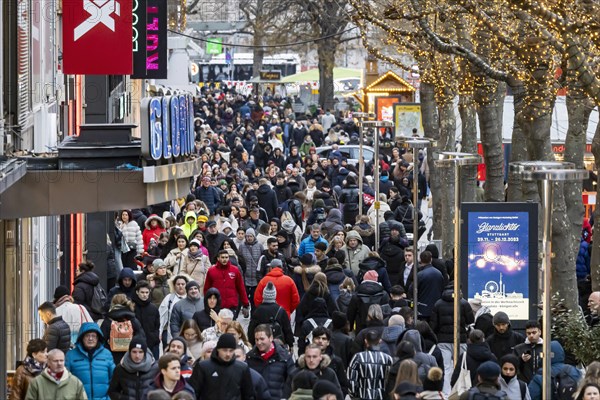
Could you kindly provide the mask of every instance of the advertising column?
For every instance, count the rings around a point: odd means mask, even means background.
[[[527,320],[536,318],[536,306],[538,302],[537,283],[538,270],[537,265],[537,205],[526,203],[465,203],[462,208],[463,220],[466,226],[462,231],[462,263],[463,289],[467,287],[467,298],[480,300],[482,306],[488,307],[493,315],[500,310],[506,312],[514,326],[523,326]]]

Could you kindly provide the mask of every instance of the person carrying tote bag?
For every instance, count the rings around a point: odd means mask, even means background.
[[[471,376],[470,372],[467,368],[466,361],[467,352],[465,351],[462,356],[459,376],[457,380],[451,390],[448,400],[458,400],[461,394],[471,389],[472,385]]]

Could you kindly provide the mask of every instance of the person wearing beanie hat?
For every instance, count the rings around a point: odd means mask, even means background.
[[[212,400],[234,399],[247,400],[254,399],[254,389],[248,364],[235,360],[235,349],[237,345],[236,339],[232,334],[224,333],[219,338],[216,346],[209,359],[195,363],[189,383],[195,391],[197,399]]]
[[[276,300],[277,292],[276,288],[272,282],[268,282],[263,291],[263,303],[276,303]]]
[[[164,353],[169,352],[177,355],[180,358],[181,374],[187,381],[191,377],[192,371],[190,358],[187,354],[187,342],[183,337],[177,336],[172,338],[168,345],[166,347]]]
[[[313,400],[313,387],[317,381],[316,375],[312,372],[306,370],[302,370],[294,376],[292,382],[292,392],[289,398],[291,400]]]
[[[333,354],[342,360],[343,365],[349,365],[350,362],[354,354],[358,351],[358,347],[352,338],[348,334],[348,321],[345,313],[338,311],[334,311],[332,317],[330,346],[333,348]]]
[[[494,333],[490,336],[486,340],[492,352],[498,360],[504,356],[504,355],[512,353],[514,348],[525,341],[525,337],[520,333],[512,330],[511,324],[508,316],[505,312],[499,311],[493,316]]]
[[[71,335],[71,343],[76,343],[80,328],[83,322],[92,321],[92,318],[86,307],[74,303],[69,291],[67,287],[63,286],[59,286],[55,289],[53,303],[56,309],[56,316],[60,316],[70,329]]]
[[[120,364],[114,369],[108,392],[109,398],[128,398],[132,399],[139,398],[144,398],[149,390],[151,383],[159,372],[158,365],[155,361],[153,355],[148,350],[145,340],[136,335],[131,341],[129,346],[129,350],[124,356]]]
[[[269,272],[259,281],[254,294],[254,302],[257,308],[263,303],[263,291],[268,282],[272,282],[277,291],[276,300],[278,305],[284,309],[288,320],[292,312],[296,309],[300,302],[300,298],[298,289],[294,280],[285,274],[281,260],[277,258],[270,259],[269,266],[265,269]],[[249,334],[249,340],[254,341],[253,335]]]
[[[185,320],[191,319],[195,313],[202,310],[204,306],[203,302],[202,293],[200,290],[200,285],[195,281],[191,280],[185,285],[186,297],[178,301],[173,307],[170,319],[170,329],[172,337],[178,336],[182,325]]]
[[[500,367],[497,362],[491,361],[487,361],[479,365],[476,372],[477,383],[469,390],[461,394],[459,398],[461,400],[468,400],[475,397],[472,397],[477,394],[482,394],[484,398],[490,398],[506,400],[517,400],[515,399],[509,399],[504,391],[501,390],[498,381],[501,371]]]
[[[507,397],[510,399],[523,400],[530,399],[529,391],[527,385],[527,383],[517,378],[517,374],[519,367],[519,358],[513,354],[508,354],[500,359],[501,375],[498,381],[502,390],[507,393]]]
[[[334,383],[324,380],[318,380],[315,384],[313,388],[313,400],[321,400],[324,398],[328,400],[332,398],[328,395],[334,395],[336,400],[343,400],[344,398],[342,392]]]
[[[423,382],[423,391],[419,395],[419,399],[434,400],[445,400],[444,394],[442,393],[444,381],[443,376],[444,376],[443,372],[440,368],[436,367],[430,368],[424,381]]]
[[[370,270],[366,272],[363,277],[363,281],[370,281],[377,282],[378,280],[378,275],[377,271],[374,270]]]
[[[253,296],[259,280],[258,272],[260,268],[259,262],[261,259],[264,249],[263,245],[257,241],[257,232],[251,227],[246,229],[244,242],[239,247],[239,253],[246,263],[246,266],[244,274],[244,280],[248,297],[250,302],[251,312],[255,308]]]

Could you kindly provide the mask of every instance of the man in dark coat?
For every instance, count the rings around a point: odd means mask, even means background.
[[[206,224],[207,230],[205,234],[206,243],[205,245],[208,251],[210,260],[213,264],[216,262],[218,253],[223,243],[228,237],[222,233],[218,232],[217,225],[215,221],[208,221]]]
[[[541,328],[540,323],[534,320],[526,323],[525,332],[527,337],[524,343],[515,346],[513,353],[519,359],[518,372],[518,378],[528,384],[533,378],[538,369],[542,367],[542,359],[541,357],[543,345],[543,341],[541,337]]]
[[[137,319],[141,324],[146,337],[146,345],[156,360],[159,358],[160,330],[160,317],[158,309],[151,301],[150,294],[151,289],[150,284],[146,281],[142,280],[136,284],[136,290],[132,300],[135,304],[135,314]]]
[[[225,333],[220,336],[216,346],[211,355],[210,359],[199,362],[195,364],[189,383],[195,390],[197,399],[210,400],[220,400],[224,399],[235,400],[249,400],[254,399],[254,393],[252,381],[248,365],[236,360],[234,351],[237,346],[236,338],[231,334]]]
[[[269,185],[267,179],[263,178],[259,180],[259,187],[256,193],[260,206],[264,208],[267,214],[268,221],[272,218],[277,216],[277,212],[278,204],[277,195],[273,189]]]
[[[255,345],[252,350],[248,353],[246,361],[249,367],[260,373],[268,384],[272,399],[279,399],[283,398],[283,388],[288,376],[292,374],[295,368],[292,355],[279,344],[273,340],[273,334],[270,326],[264,324],[257,326],[254,332],[255,338]]]
[[[121,270],[118,278],[117,285],[110,289],[107,295],[107,298],[104,307],[107,312],[110,308],[111,302],[113,297],[117,294],[124,294],[130,299],[132,299],[137,281],[137,279],[132,269],[126,267]]]
[[[382,242],[379,251],[380,257],[385,261],[390,282],[392,286],[398,284],[402,279],[401,274],[403,270],[404,250],[409,245],[404,228],[402,224],[390,218],[387,222],[390,232],[390,237]],[[402,236],[402,232],[404,232],[404,237]]]
[[[488,343],[493,354],[499,359],[504,355],[512,353],[515,347],[520,344],[524,343],[525,339],[523,335],[512,330],[509,317],[505,312],[499,311],[493,316],[493,321],[495,332],[485,341]]]
[[[201,181],[201,185],[196,188],[194,192],[195,197],[200,200],[204,202],[209,209],[211,215],[214,215],[218,206],[219,206],[221,199],[217,190],[215,187],[211,186],[211,180],[209,176],[204,176]]]
[[[338,390],[342,390],[340,384],[335,372],[330,368],[331,362],[331,358],[327,355],[322,353],[320,346],[316,344],[309,344],[305,350],[305,353],[298,358],[296,370],[288,378],[284,390],[284,398],[289,398],[292,391],[292,380],[300,371],[309,371],[315,374],[318,380],[323,380],[331,382],[336,386]]]
[[[389,296],[385,291],[382,285],[377,281],[378,275],[376,271],[368,271],[363,278],[363,282],[359,284],[349,304],[347,314],[351,329],[355,328],[355,332],[358,333],[367,326],[367,317],[369,306],[373,304],[388,305],[389,301]]]
[[[273,282],[268,282],[264,288],[262,293],[263,302],[253,310],[248,327],[248,336],[250,343],[255,344],[255,331],[256,327],[262,324],[266,324],[270,325],[272,329],[278,325],[279,332],[274,332],[274,336],[280,340],[290,348],[293,348],[294,338],[289,318],[287,313],[283,307],[276,303],[277,290]]]
[[[418,293],[418,303],[419,319],[429,322],[432,311],[435,304],[441,297],[442,292],[444,288],[444,280],[440,271],[431,265],[432,257],[430,251],[423,251],[420,255],[420,267],[417,275]],[[408,291],[409,294],[413,293],[412,284]]]
[[[126,400],[139,400],[144,399],[154,378],[158,373],[158,365],[146,346],[146,342],[135,337],[130,341],[129,350],[124,356],[120,364],[116,366],[109,386],[108,393],[111,399]]]
[[[59,349],[66,353],[67,353],[71,345],[71,333],[69,325],[63,320],[62,316],[56,316],[56,308],[52,302],[45,302],[38,307],[38,312],[42,320],[47,326],[42,339],[46,342],[48,351],[55,349]]]
[[[499,362],[495,355],[491,352],[489,346],[485,341],[485,337],[483,332],[475,328],[469,335],[469,341],[467,345],[467,350],[463,354],[458,363],[462,362],[462,357],[466,357],[466,364],[467,368],[470,372],[471,382],[477,382],[476,371],[481,364],[487,361]],[[457,364],[457,368],[455,368],[450,381],[452,387],[458,379],[461,369],[459,364]]]

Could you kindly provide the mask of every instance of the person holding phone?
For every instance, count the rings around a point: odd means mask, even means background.
[[[539,322],[535,321],[528,321],[525,330],[527,336],[525,342],[516,346],[513,351],[513,352],[520,360],[518,372],[518,378],[528,384],[532,379],[538,369],[542,367],[542,361],[540,355],[542,353],[543,341],[541,337],[541,328]]]

